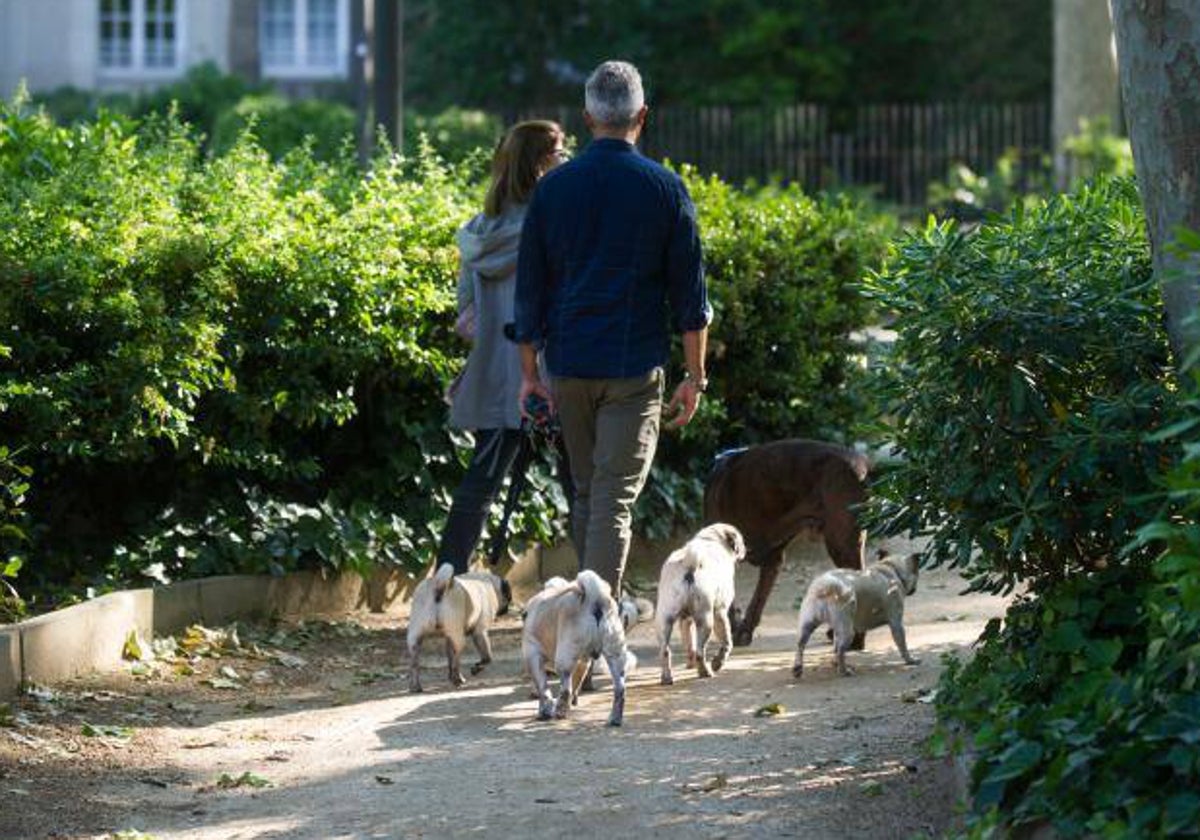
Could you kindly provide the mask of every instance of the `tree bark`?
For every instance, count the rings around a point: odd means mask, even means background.
[[[1108,3],[1104,0],[1054,0],[1053,75],[1053,142],[1056,182],[1064,190],[1072,177],[1071,164],[1063,149],[1064,141],[1079,132],[1082,119],[1107,121],[1109,127],[1115,127],[1118,105],[1118,85],[1116,59],[1113,50],[1113,30]]]
[[[1162,288],[1169,335],[1177,364],[1182,365],[1200,346],[1200,324],[1195,316],[1200,308],[1200,256],[1179,253],[1173,246],[1177,227],[1200,230],[1200,4],[1193,0],[1112,0],[1123,104],[1153,256],[1155,274]]]

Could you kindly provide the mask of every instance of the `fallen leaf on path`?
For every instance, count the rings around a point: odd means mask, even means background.
[[[390,777],[383,775],[376,775],[375,779],[379,784],[384,785],[390,785],[394,784],[394,780]]]
[[[770,703],[760,707],[755,711],[754,716],[759,718],[779,715],[783,713],[785,709],[780,703]]]
[[[125,740],[130,738],[134,735],[134,730],[128,727],[124,727],[111,725],[93,725],[87,722],[83,722],[81,728],[81,732],[84,736],[93,737],[113,738]]]
[[[906,703],[917,703],[930,704],[936,701],[937,693],[937,689],[921,688],[903,692],[899,695],[899,699]]]
[[[935,622],[957,622],[965,620],[968,617],[962,613],[950,613],[933,618]]]
[[[137,630],[133,629],[129,631],[124,642],[122,653],[123,658],[127,660],[140,661],[146,660],[148,651],[145,645],[140,638]]]
[[[267,779],[249,771],[245,771],[240,776],[234,777],[227,773],[222,773],[216,783],[217,787],[223,789],[233,789],[245,786],[260,788],[271,786],[273,784]]]
[[[873,797],[881,795],[883,791],[883,785],[879,782],[874,780],[870,780],[863,783],[860,787],[860,789],[864,795]]]
[[[729,782],[726,773],[717,773],[702,782],[694,783],[687,783],[683,785],[683,792],[710,793],[725,788]]]

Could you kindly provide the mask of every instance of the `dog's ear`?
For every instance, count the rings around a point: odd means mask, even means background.
[[[724,539],[729,550],[733,554],[735,558],[739,560],[745,557],[746,553],[746,549],[744,539],[740,531],[735,527],[727,524],[724,528]]]

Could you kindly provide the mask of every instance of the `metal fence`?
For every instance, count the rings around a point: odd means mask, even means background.
[[[1051,148],[1050,114],[1047,102],[990,104],[969,103],[891,104],[840,107],[814,104],[773,107],[652,107],[640,148],[651,157],[692,164],[705,173],[714,173],[733,182],[779,180],[798,183],[810,191],[849,186],[875,189],[881,198],[908,206],[923,206],[929,181],[946,179],[951,166],[961,162],[977,172],[988,172],[1005,152],[1015,151],[1017,165],[1026,172],[1042,169]],[[557,106],[524,110],[505,115],[507,119],[543,118],[556,120],[584,143],[587,137],[579,106]]]

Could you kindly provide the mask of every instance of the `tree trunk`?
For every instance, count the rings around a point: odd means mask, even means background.
[[[1162,288],[1170,341],[1180,366],[1200,345],[1200,325],[1194,317],[1200,308],[1200,256],[1176,253],[1172,246],[1178,226],[1200,231],[1200,4],[1193,0],[1112,0],[1123,103],[1153,256],[1155,274]]]
[[[1053,144],[1056,180],[1061,190],[1066,187],[1072,177],[1071,164],[1063,149],[1063,141],[1079,132],[1081,119],[1106,121],[1110,127],[1115,127],[1118,104],[1118,86],[1116,60],[1113,51],[1113,32],[1108,3],[1104,0],[1054,0],[1053,77]]]

